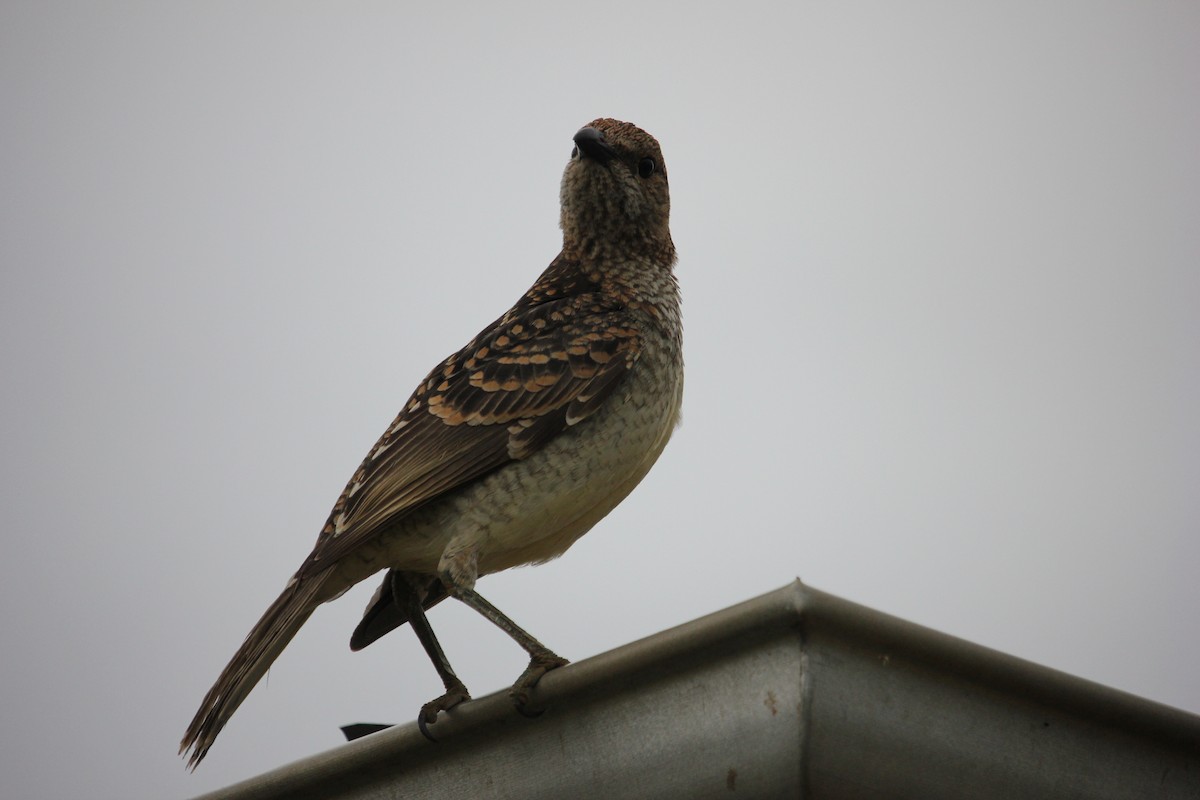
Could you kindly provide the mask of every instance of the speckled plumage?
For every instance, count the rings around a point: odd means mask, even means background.
[[[427,720],[468,696],[441,654],[421,610],[451,594],[505,627],[473,591],[477,576],[557,557],[632,491],[657,459],[678,421],[683,383],[679,292],[673,272],[675,252],[669,231],[669,191],[658,142],[633,124],[600,118],[579,131],[561,191],[563,250],[511,309],[429,373],[360,466],[337,501],[309,556],[250,634],[205,699],[180,745],[193,766],[202,760],[222,726],[315,608],[382,569],[388,576],[351,641],[356,649],[410,620],[447,685],[448,693],[422,710]],[[563,662],[522,631],[505,629],[532,654],[531,668],[523,678],[526,689],[546,670]]]

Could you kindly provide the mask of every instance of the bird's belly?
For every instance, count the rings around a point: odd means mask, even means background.
[[[567,430],[524,460],[510,463],[457,492],[414,511],[395,530],[381,538],[380,565],[435,574],[440,557],[452,539],[457,550],[464,545],[476,547],[479,575],[556,558],[623,500],[644,477],[663,450],[678,420],[682,389],[682,371],[672,363],[671,369],[636,371],[600,411],[577,426]]]

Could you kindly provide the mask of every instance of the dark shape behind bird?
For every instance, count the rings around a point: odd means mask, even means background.
[[[379,723],[354,723],[341,726],[341,729],[347,741],[354,741],[365,736],[385,730],[393,726],[389,724]]]
[[[200,764],[223,726],[317,606],[383,569],[388,572],[351,640],[356,650],[406,622],[411,624],[447,689],[420,710],[422,728],[470,695],[449,664],[425,616],[425,610],[450,595],[470,606],[508,633],[531,657],[510,693],[520,708],[543,673],[566,663],[475,592],[476,578],[520,565],[545,562],[560,555],[627,496],[657,460],[678,422],[683,388],[682,335],[679,292],[673,269],[677,255],[670,235],[668,178],[657,140],[632,124],[599,118],[579,131],[561,183],[562,251],[516,304],[428,375],[349,481],[307,558],[250,633],[204,699],[182,741],[180,753],[190,751],[189,766]]]

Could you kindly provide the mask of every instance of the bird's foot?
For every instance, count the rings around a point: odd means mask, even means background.
[[[523,715],[531,718],[540,716],[544,709],[533,708],[530,704],[530,692],[546,672],[568,664],[568,660],[557,655],[548,649],[543,649],[533,653],[529,665],[510,689],[509,695],[517,711]]]
[[[431,741],[437,741],[429,731],[427,726],[436,723],[439,712],[446,711],[471,698],[469,693],[462,681],[447,686],[447,693],[423,705],[418,717],[418,726],[422,734]]]

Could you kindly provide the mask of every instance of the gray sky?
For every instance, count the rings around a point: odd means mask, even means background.
[[[634,121],[660,138],[670,171],[688,342],[684,424],[650,476],[628,501],[556,563],[485,578],[482,592],[555,650],[577,660],[779,587],[798,575],[816,587],[954,635],[1198,713],[1197,565],[1200,561],[1200,5],[1168,2],[804,3],[659,9],[643,3],[486,5],[455,13],[384,3],[8,3],[0,4],[0,462],[9,547],[0,565],[0,777],[6,797],[187,797],[338,744],[340,723],[409,720],[441,685],[407,628],[356,655],[346,642],[374,585],[364,585],[317,613],[235,717],[195,776],[174,754],[185,725],[228,657],[307,552],[344,482],[426,371],[509,306],[558,251],[557,186],[576,129],[601,114]],[[507,686],[525,665],[522,652],[472,611],[446,603],[430,616],[457,670],[478,697]]]

